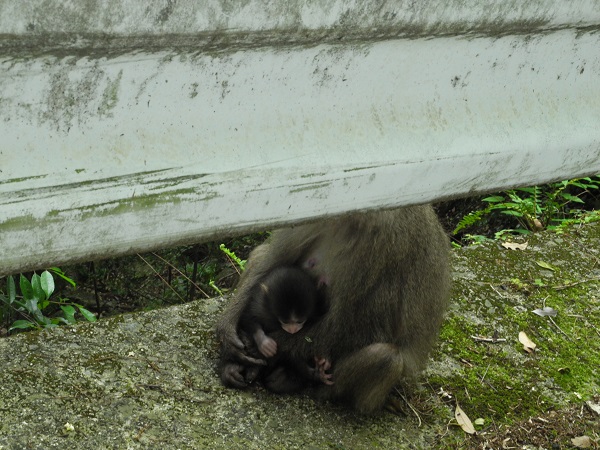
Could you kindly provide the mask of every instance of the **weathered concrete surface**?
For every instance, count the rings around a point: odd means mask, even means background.
[[[428,433],[415,429],[412,424],[390,414],[376,419],[360,418],[343,410],[317,404],[305,397],[278,398],[262,392],[240,392],[222,388],[214,367],[217,354],[211,327],[223,303],[223,299],[213,299],[184,306],[146,313],[133,314],[103,321],[91,326],[84,325],[0,340],[0,371],[3,380],[0,386],[0,449],[87,448],[91,449],[116,448],[320,448],[338,444],[348,448],[364,448],[377,443],[385,448],[393,448],[396,442],[423,442]],[[72,424],[76,430],[70,434],[63,430],[66,423]]]
[[[279,397],[257,390],[243,392],[222,388],[215,372],[217,349],[211,328],[226,299],[212,299],[156,311],[132,314],[88,324],[14,336],[0,341],[0,448],[7,449],[204,448],[412,448],[480,448],[490,436],[468,437],[455,428],[446,429],[453,412],[437,396],[441,388],[459,398],[462,409],[474,420],[481,414],[489,425],[491,413],[498,424],[525,416],[520,407],[536,415],[572,403],[577,404],[600,391],[599,380],[594,375],[600,349],[600,300],[599,290],[600,224],[569,230],[565,235],[543,234],[528,238],[529,248],[521,253],[502,249],[495,243],[454,253],[455,277],[454,299],[443,333],[444,338],[428,373],[420,395],[432,410],[421,414],[424,423],[420,428],[415,416],[401,417],[386,413],[373,417],[360,417],[340,407],[318,403],[305,396]],[[529,312],[541,305],[543,298],[560,312],[555,319],[568,338],[553,328],[547,320]],[[540,347],[535,356],[524,354],[516,334],[525,329]],[[488,344],[473,342],[471,334],[493,335],[494,329],[507,343]],[[534,292],[533,279],[539,277],[552,295],[547,295],[542,288]],[[519,289],[510,288],[512,278],[521,279]],[[552,264],[554,271],[542,268],[536,261]],[[560,375],[558,368],[569,368],[571,374]],[[568,377],[568,387],[560,377]],[[575,352],[566,346],[576,344]]]
[[[0,255],[0,275],[57,264],[144,251],[273,227],[352,210],[406,205],[520,185],[529,185],[600,172],[600,32],[600,12],[595,1],[532,0],[525,2],[497,0],[374,1],[342,0],[267,2],[260,0],[198,2],[194,0],[77,2],[69,0],[0,1]]]
[[[459,0],[416,2],[409,0],[320,0],[314,1],[292,0],[282,3],[253,0],[234,2],[227,0],[215,0],[211,2],[197,2],[193,0],[150,2],[139,0],[92,2],[73,2],[69,0],[30,0],[24,4],[7,0],[0,0],[0,29],[7,34],[20,34],[30,37],[45,35],[67,38],[69,33],[78,34],[81,40],[64,40],[71,46],[86,44],[85,36],[96,33],[108,36],[159,36],[221,31],[234,36],[240,32],[253,32],[262,30],[295,33],[301,41],[309,31],[318,31],[321,37],[340,31],[358,34],[376,29],[381,35],[394,36],[443,33],[452,34],[469,32],[485,34],[528,32],[574,26],[583,27],[599,23],[600,13],[594,0],[580,0],[568,3],[549,0],[532,0],[527,2],[487,0]]]

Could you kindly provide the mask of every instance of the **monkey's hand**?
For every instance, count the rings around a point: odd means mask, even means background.
[[[330,361],[323,357],[319,357],[315,356],[314,361],[315,361],[314,376],[315,380],[327,385],[333,385],[333,374],[326,372],[331,369],[332,366]]]
[[[244,366],[240,364],[234,363],[226,363],[221,369],[221,379],[224,385],[229,387],[233,387],[241,389],[245,388],[247,385],[244,374]]]
[[[257,342],[258,348],[261,354],[268,358],[275,356],[277,352],[277,344],[275,340],[268,336],[264,335],[260,341],[261,342]]]
[[[256,358],[249,355],[247,350],[248,346],[244,344],[244,343],[234,328],[226,333],[224,333],[222,329],[218,336],[221,342],[221,360],[224,361],[236,362],[245,365],[254,365],[263,366],[267,364],[265,360]]]
[[[224,364],[221,368],[221,380],[225,386],[232,387],[240,389],[244,389],[256,379],[259,373],[260,369],[258,366],[245,366],[241,364],[231,362]]]

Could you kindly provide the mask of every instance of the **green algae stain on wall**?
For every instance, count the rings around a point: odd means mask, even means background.
[[[124,70],[120,70],[116,78],[113,80],[107,79],[107,85],[102,93],[101,102],[98,111],[100,116],[112,117],[111,110],[117,105],[119,88]]]

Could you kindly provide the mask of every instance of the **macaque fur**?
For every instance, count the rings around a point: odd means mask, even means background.
[[[265,357],[273,357],[276,353],[277,343],[265,333],[283,329],[288,333],[294,334],[301,330],[305,323],[325,312],[324,299],[320,299],[317,283],[307,272],[296,266],[282,266],[274,269],[255,287],[255,291],[250,300],[247,304],[241,318],[241,328],[250,334],[254,339],[260,353]]]
[[[280,331],[271,334],[278,344],[278,350],[294,361],[314,361],[316,357],[332,362],[333,384],[324,384],[318,387],[319,397],[348,403],[361,412],[369,413],[382,408],[392,388],[401,381],[411,379],[423,369],[438,333],[449,298],[450,280],[449,261],[449,242],[431,206],[417,206],[391,210],[351,214],[314,223],[275,231],[269,239],[252,252],[234,298],[217,324],[217,335],[221,343],[221,379],[225,385],[243,388],[249,381],[247,373],[257,374],[256,367],[266,363],[247,352],[238,334],[240,317],[252,294],[252,289],[265,275],[278,266],[295,265],[302,267],[327,287],[328,312],[315,323],[293,335]]]

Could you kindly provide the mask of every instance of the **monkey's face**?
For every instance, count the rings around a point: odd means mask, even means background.
[[[288,319],[283,319],[280,317],[278,318],[281,326],[287,333],[294,334],[301,330],[304,325],[306,321],[306,318],[302,318],[298,319],[293,315]]]

